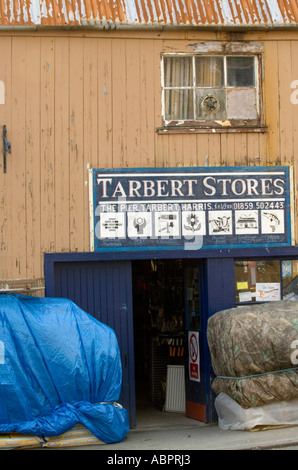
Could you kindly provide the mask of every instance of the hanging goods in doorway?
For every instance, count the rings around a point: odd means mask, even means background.
[[[169,338],[166,340],[169,347],[169,353],[170,357],[183,357],[184,353],[183,338]]]

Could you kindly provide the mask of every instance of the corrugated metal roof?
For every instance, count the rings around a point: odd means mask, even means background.
[[[173,27],[177,26],[212,27],[220,28],[229,27],[287,27],[298,26],[298,0],[0,0],[0,26],[94,26],[106,28],[111,27]]]

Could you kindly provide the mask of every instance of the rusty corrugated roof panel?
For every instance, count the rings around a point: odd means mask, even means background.
[[[179,25],[232,26],[252,26],[261,25],[270,27],[280,25],[298,24],[298,0],[182,0],[135,0],[137,14],[136,21],[146,23],[154,23]]]
[[[0,0],[0,26],[90,26],[107,27],[116,26],[139,27],[158,26],[163,27],[171,26],[232,27],[284,27],[298,25],[298,0]]]

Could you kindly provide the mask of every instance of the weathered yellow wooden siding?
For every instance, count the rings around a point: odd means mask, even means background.
[[[293,33],[283,33],[278,41],[278,33],[258,33],[257,40],[264,40],[264,98],[267,133],[180,134],[160,135],[155,131],[161,124],[161,99],[160,56],[162,52],[186,51],[195,37],[185,38],[184,33],[167,33],[164,37],[159,33],[127,33],[109,35],[89,33],[84,36],[67,34],[43,35],[39,33],[0,36],[0,79],[5,83],[5,104],[0,104],[0,124],[7,126],[8,138],[12,146],[12,154],[8,155],[7,173],[3,175],[1,154],[0,163],[0,196],[1,208],[0,231],[0,279],[39,277],[43,276],[43,252],[89,251],[88,167],[146,167],[163,166],[262,165],[291,164],[298,167],[298,139],[297,135],[298,105],[291,103],[291,83],[298,78],[298,41]],[[195,36],[196,41],[218,39],[213,32]],[[252,33],[247,39],[256,39]]]

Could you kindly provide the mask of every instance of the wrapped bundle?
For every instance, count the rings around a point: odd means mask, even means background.
[[[246,409],[242,408],[240,405],[225,393],[220,393],[215,400],[215,406],[218,416],[218,424],[221,429],[226,430],[262,430],[274,427],[298,425],[298,399],[294,399],[289,401],[282,401],[270,403],[263,406],[253,407]]]
[[[207,334],[213,369],[216,377],[212,385],[213,391],[217,394],[223,392],[227,394],[240,404],[244,409],[253,406],[260,406],[273,401],[288,400],[298,397],[298,372],[292,362],[293,342],[298,340],[298,303],[290,301],[280,301],[256,305],[243,306],[216,313],[209,319]]]

